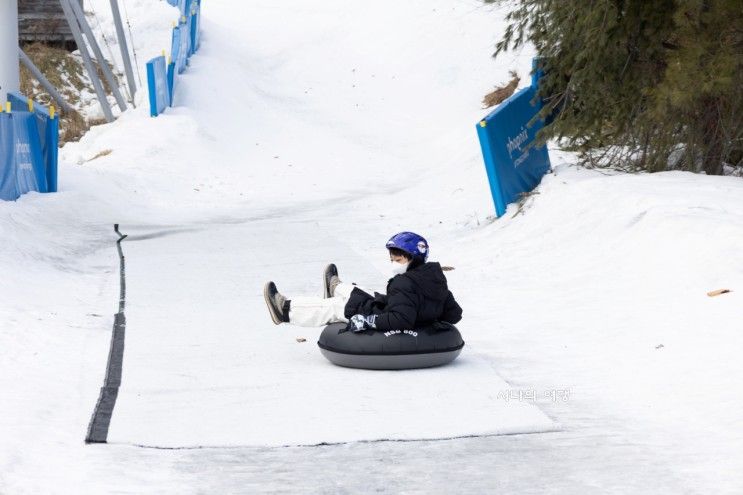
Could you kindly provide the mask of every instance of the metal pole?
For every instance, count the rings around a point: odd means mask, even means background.
[[[114,117],[111,108],[107,100],[106,95],[101,82],[98,76],[84,41],[83,37],[76,19],[69,5],[66,0],[59,0],[61,6],[81,55],[86,69],[95,89],[98,99],[107,122],[114,122]]]
[[[121,17],[118,5],[118,0],[110,0],[111,8],[113,14],[114,22],[116,29],[117,37],[124,65],[130,92],[132,105],[134,106],[134,96],[137,90],[135,82],[125,34]]]
[[[99,65],[119,107],[122,112],[127,109],[126,101],[122,96],[120,91],[118,82],[114,76],[99,46],[85,17],[82,9],[77,0],[67,1],[77,19],[93,51]]]
[[[18,55],[16,51],[18,46],[18,13],[17,0],[0,0],[0,103],[4,108],[4,104],[7,99],[7,93],[18,91],[20,87],[20,81]]]
[[[71,106],[66,102],[62,96],[34,64],[30,58],[26,55],[20,47],[18,49],[18,53],[20,60],[54,99],[59,105],[62,110],[66,112],[72,112],[73,110]]]

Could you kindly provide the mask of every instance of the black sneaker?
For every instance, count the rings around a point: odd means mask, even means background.
[[[264,298],[266,303],[272,320],[277,325],[283,322],[289,322],[289,313],[290,301],[279,293],[274,282],[267,282],[264,287]]]
[[[329,298],[334,297],[334,292],[336,287],[340,282],[336,265],[331,263],[325,267],[323,274],[323,285],[324,291],[323,298]]]

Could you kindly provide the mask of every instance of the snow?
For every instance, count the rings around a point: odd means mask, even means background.
[[[145,91],[137,94],[138,107],[61,149],[60,193],[51,195],[29,194],[12,203],[0,203],[0,391],[0,493],[394,492],[429,493],[501,491],[525,493],[739,493],[743,487],[743,429],[741,423],[741,298],[743,283],[743,183],[737,177],[710,177],[679,172],[633,175],[576,169],[572,155],[552,150],[553,171],[520,210],[515,204],[496,222],[473,126],[483,114],[479,98],[516,68],[526,84],[531,54],[525,51],[494,62],[489,56],[503,26],[503,11],[475,0],[329,1],[310,7],[298,0],[241,2],[204,0],[202,48],[179,81],[174,108],[154,120],[148,117]],[[261,300],[261,285],[270,277],[289,295],[319,294],[321,268],[331,260],[353,281],[378,287],[387,263],[382,242],[398,230],[416,230],[429,238],[433,259],[455,267],[446,276],[465,313],[460,327],[467,345],[455,364],[432,370],[375,373],[332,367],[313,344],[319,330],[272,324]],[[111,444],[85,446],[83,439],[103,378],[119,288],[114,222],[131,237],[122,243],[127,259],[127,337],[121,394],[111,422]],[[141,65],[168,45],[172,8],[154,0],[126,1]],[[93,0],[96,16],[112,34],[107,1]],[[733,291],[713,298],[705,293],[725,287]],[[384,422],[385,415],[399,415],[399,423]]]
[[[142,0],[128,0],[119,4],[119,8],[125,33],[127,48],[133,67],[133,75],[138,91],[135,95],[134,106],[144,106],[148,104],[147,98],[146,61],[171,49],[171,26],[180,19],[179,12],[164,1]],[[132,101],[115,26],[109,2],[100,0],[91,0],[84,3],[85,15],[101,51],[111,66],[118,81],[119,89],[129,108]],[[104,120],[104,114],[87,73],[83,71],[80,75],[86,86],[79,94],[80,102],[74,106],[87,120]],[[118,117],[122,113],[113,95],[108,95],[108,101],[114,115]],[[82,68],[82,58],[79,51],[72,52]],[[88,51],[93,58],[95,54],[89,45]]]
[[[525,402],[505,401],[497,396],[510,388],[494,371],[488,359],[471,352],[453,365],[430,370],[376,372],[336,368],[319,354],[316,344],[321,328],[277,328],[267,316],[260,280],[283,279],[282,289],[294,294],[309,290],[318,298],[321,290],[320,277],[329,246],[339,266],[352,268],[354,280],[364,285],[382,278],[377,270],[314,221],[280,221],[295,237],[291,243],[275,245],[268,253],[255,239],[270,238],[278,226],[274,219],[179,230],[139,228],[127,231],[129,237],[123,242],[127,261],[127,338],[123,367],[126,371],[109,433],[109,442],[164,447],[312,445],[364,440],[442,438],[555,430],[554,423],[535,407]],[[303,337],[309,343],[298,345],[296,338]],[[297,411],[303,411],[301,421],[296,417]]]

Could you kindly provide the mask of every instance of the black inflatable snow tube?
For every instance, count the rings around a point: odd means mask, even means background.
[[[345,330],[346,324],[336,323],[326,326],[317,342],[323,355],[334,364],[345,367],[384,370],[394,370],[433,367],[449,363],[459,355],[464,345],[460,332],[454,325],[443,322],[413,330],[369,331],[356,333]]]

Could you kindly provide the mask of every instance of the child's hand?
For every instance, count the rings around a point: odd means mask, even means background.
[[[375,322],[377,315],[373,315],[365,316],[361,314],[356,314],[350,318],[349,326],[352,331],[357,332],[376,328]]]

